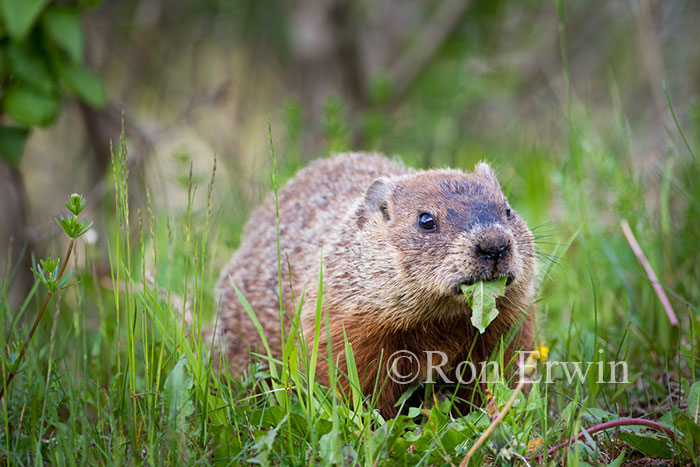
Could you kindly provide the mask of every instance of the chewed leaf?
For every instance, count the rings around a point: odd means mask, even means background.
[[[487,282],[479,281],[471,285],[462,285],[461,289],[468,301],[468,303],[472,310],[471,321],[474,326],[478,329],[480,333],[484,333],[489,324],[498,316],[498,310],[496,307],[496,298],[504,295],[505,291],[506,277]]]

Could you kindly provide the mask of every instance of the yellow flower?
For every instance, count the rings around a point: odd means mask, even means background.
[[[538,360],[543,361],[543,362],[547,360],[548,354],[550,349],[542,343],[541,343],[539,347],[537,352],[538,354]]]
[[[537,437],[528,441],[527,452],[530,453],[539,449],[543,444],[543,440],[541,437]]]
[[[492,392],[488,389],[485,390],[486,396],[486,405],[487,413],[491,421],[492,421],[497,417],[499,413],[497,403],[493,397]]]

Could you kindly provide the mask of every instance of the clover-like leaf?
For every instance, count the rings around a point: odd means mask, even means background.
[[[62,229],[71,239],[75,239],[83,235],[90,229],[93,224],[94,223],[86,218],[84,218],[82,222],[78,222],[77,216],[70,216],[64,217],[62,214],[56,221],[57,223]]]
[[[60,215],[56,220],[57,224],[61,227],[64,232],[69,235],[72,230],[72,225],[74,221],[74,218],[70,217],[66,217],[62,215]]]
[[[58,279],[60,260],[58,259],[46,258],[48,259],[42,259],[32,270],[39,280],[46,286],[49,291],[54,291],[58,285]]]
[[[74,193],[70,195],[68,203],[66,204],[66,208],[76,216],[78,216],[82,211],[86,204],[86,200],[82,195],[77,193]]]
[[[46,284],[46,280],[45,276],[44,271],[40,264],[37,264],[37,266],[33,268],[32,267],[32,271],[35,275],[42,283]]]
[[[72,238],[77,238],[81,236],[87,232],[92,226],[94,222],[90,221],[88,223],[88,219],[84,218],[82,222],[76,226],[80,227],[75,231],[75,236]]]

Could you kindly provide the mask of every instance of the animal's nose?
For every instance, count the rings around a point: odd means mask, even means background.
[[[504,256],[510,249],[510,241],[505,235],[499,234],[492,234],[486,236],[479,241],[477,243],[475,248],[477,256],[484,259],[498,259]]]

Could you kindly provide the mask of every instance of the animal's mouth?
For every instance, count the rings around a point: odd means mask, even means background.
[[[484,277],[468,278],[463,280],[456,285],[453,290],[455,294],[459,295],[463,295],[461,288],[463,286],[469,286],[474,284],[479,281],[492,281],[501,278],[506,277],[506,286],[511,285],[514,280],[514,274],[500,274],[498,275],[494,275],[490,277]]]

